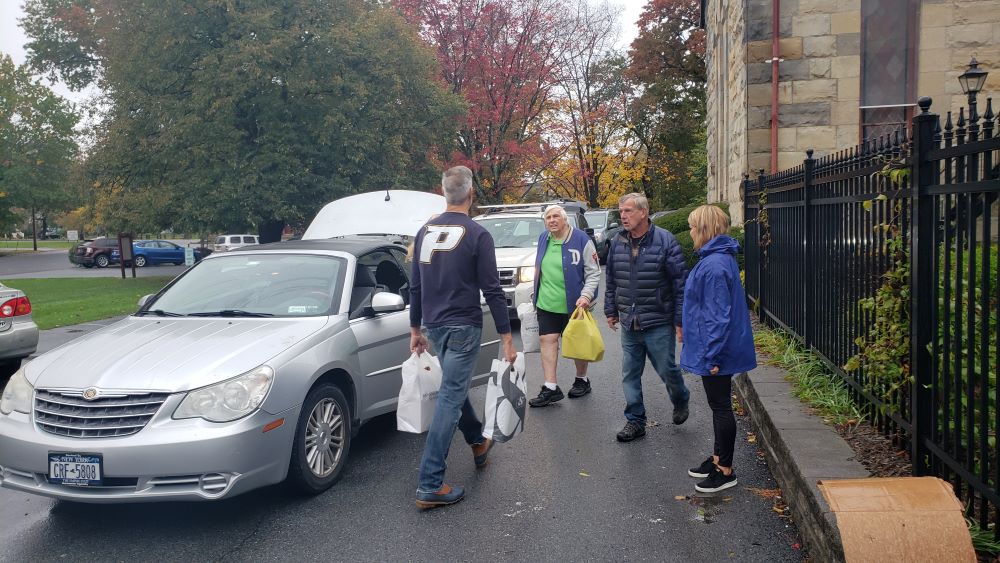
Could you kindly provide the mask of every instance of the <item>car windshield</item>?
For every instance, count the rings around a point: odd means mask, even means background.
[[[495,216],[476,219],[492,235],[496,248],[533,248],[537,246],[539,236],[545,229],[544,222],[541,217],[507,217]]]
[[[201,261],[145,309],[154,314],[237,317],[242,316],[294,317],[335,314],[342,286],[345,261],[337,257],[295,254],[234,254]]]
[[[226,242],[226,237],[218,237],[216,240],[216,244],[225,244]]]
[[[607,211],[591,211],[585,213],[585,217],[589,225],[599,227],[606,225]]]

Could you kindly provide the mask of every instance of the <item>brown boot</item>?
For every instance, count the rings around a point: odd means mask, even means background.
[[[472,444],[471,446],[474,457],[474,461],[477,468],[482,468],[487,464],[489,452],[494,445],[494,441],[488,438],[478,444]]]

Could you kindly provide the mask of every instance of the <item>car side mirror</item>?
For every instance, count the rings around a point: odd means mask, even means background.
[[[370,308],[373,314],[401,311],[405,309],[405,304],[402,296],[395,293],[387,292],[381,292],[375,294],[372,299]]]
[[[142,296],[138,301],[138,306],[140,309],[144,307],[155,295],[156,294],[149,294]]]
[[[618,224],[620,223],[614,222],[608,226],[608,229],[612,229],[617,228],[621,225]]]
[[[590,236],[594,236],[594,229],[589,227],[583,230]]]

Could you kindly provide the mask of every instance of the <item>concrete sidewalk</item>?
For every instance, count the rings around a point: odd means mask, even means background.
[[[818,561],[833,562],[844,560],[844,552],[835,517],[817,485],[819,480],[865,478],[871,475],[855,457],[854,451],[833,428],[827,425],[804,404],[792,394],[792,384],[786,380],[784,370],[770,366],[762,365],[751,372],[735,378],[734,387],[756,428],[771,470],[792,512],[794,521],[813,558]]]

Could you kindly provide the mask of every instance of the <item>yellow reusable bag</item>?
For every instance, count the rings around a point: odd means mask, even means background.
[[[604,344],[597,324],[590,311],[583,307],[577,307],[573,313],[562,335],[562,355],[566,358],[595,362],[603,359],[604,351]]]

